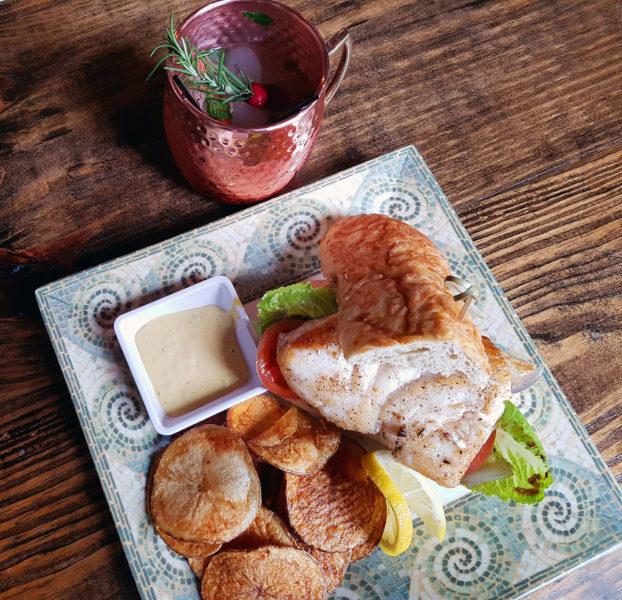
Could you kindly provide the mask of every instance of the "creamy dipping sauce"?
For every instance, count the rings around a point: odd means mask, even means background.
[[[162,408],[171,417],[180,416],[243,385],[249,378],[247,365],[236,337],[237,315],[234,308],[227,312],[215,304],[158,317],[144,325],[136,334],[135,340],[138,350]]]

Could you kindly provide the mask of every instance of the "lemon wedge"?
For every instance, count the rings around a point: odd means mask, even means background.
[[[370,478],[374,481],[387,499],[387,503],[394,506],[388,496],[397,492],[400,497],[414,514],[422,520],[429,533],[442,541],[446,531],[446,521],[443,505],[429,479],[413,470],[395,461],[388,450],[382,450],[369,453],[362,458],[363,465]],[[386,535],[389,527],[389,519],[387,519]],[[410,536],[412,537],[412,523]]]
[[[396,556],[408,549],[412,540],[412,519],[408,505],[398,488],[376,457],[374,453],[370,453],[362,457],[362,465],[367,474],[381,491],[387,502],[387,518],[385,528],[379,546],[387,555]]]

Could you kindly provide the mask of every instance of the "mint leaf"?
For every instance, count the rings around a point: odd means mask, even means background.
[[[329,288],[313,288],[310,283],[299,283],[266,292],[257,306],[259,322],[257,328],[260,335],[264,332],[267,327],[278,321],[294,317],[317,318],[328,316],[337,312],[337,307],[334,290]]]
[[[268,26],[274,21],[271,17],[263,13],[244,11],[242,11],[244,16],[250,19],[250,20],[263,26]]]
[[[496,435],[494,448],[487,462],[494,463],[502,460],[510,464],[513,472],[511,476],[469,487],[474,491],[479,491],[488,496],[497,496],[505,501],[512,500],[518,503],[529,504],[535,504],[544,498],[544,490],[553,483],[543,448],[535,433],[521,412],[510,402],[506,400],[504,413],[498,423],[496,429]]]
[[[217,99],[206,97],[206,107],[208,115],[215,119],[220,120],[224,120],[229,119],[231,115],[229,106],[227,103]]]

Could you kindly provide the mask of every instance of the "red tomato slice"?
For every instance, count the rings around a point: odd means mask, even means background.
[[[297,319],[287,319],[273,324],[267,328],[261,337],[258,344],[256,365],[259,376],[265,388],[279,396],[285,399],[297,399],[298,397],[289,387],[283,376],[276,360],[278,338],[279,334],[288,332],[300,326],[304,321]]]
[[[493,430],[489,438],[484,444],[476,455],[467,469],[465,474],[469,474],[479,469],[486,460],[492,451],[494,445],[496,434],[496,430]]]
[[[331,286],[328,280],[324,279],[318,279],[316,280],[310,280],[309,282],[311,283],[311,287],[315,289],[322,288],[330,288]]]

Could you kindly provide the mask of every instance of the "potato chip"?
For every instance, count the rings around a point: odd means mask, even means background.
[[[368,540],[357,546],[352,549],[350,558],[350,562],[358,561],[369,555],[379,544],[385,529],[386,519],[384,521],[379,519],[376,523],[376,527],[372,532]]]
[[[310,554],[318,564],[324,576],[325,580],[327,594],[332,593],[340,584],[351,561],[350,557],[351,553],[349,550],[344,552],[326,552],[307,544],[298,537],[296,540],[296,547]]]
[[[322,419],[316,418],[293,406],[277,423],[259,435],[247,441],[248,447],[262,459],[284,471],[304,475],[313,474],[322,468],[339,447],[340,433],[335,426]]]
[[[188,558],[193,557],[206,557],[213,554],[220,549],[221,543],[189,542],[180,540],[161,531],[158,527],[154,525],[156,532],[162,539],[168,547],[178,554]],[[153,481],[156,470],[165,449],[161,449],[153,455],[147,477],[145,491],[145,497],[147,514],[151,519],[151,510],[150,506],[153,487]]]
[[[203,576],[211,557],[205,556],[207,557],[188,558],[188,562],[191,569],[198,579],[201,580]]]
[[[173,440],[165,449],[155,470],[150,503],[151,516],[156,529],[182,541],[219,543],[231,540],[247,529],[255,518],[261,502],[261,493],[259,479],[253,466],[251,457],[243,441],[233,432],[226,428],[208,424],[192,428]]]
[[[217,552],[221,547],[222,543],[190,542],[180,540],[161,531],[156,526],[156,531],[169,548],[178,554],[187,558],[198,558],[207,557]]]
[[[257,436],[247,440],[247,444],[262,447],[272,447],[281,443],[291,436],[297,431],[300,421],[298,414],[298,409],[292,406],[277,422]]]
[[[295,540],[286,523],[272,511],[262,506],[259,510],[255,519],[248,529],[233,540],[223,545],[223,551],[237,549],[250,550],[264,546],[295,547]]]
[[[368,477],[361,465],[361,458],[365,453],[362,447],[349,438],[343,437],[337,453],[328,461],[325,467],[313,475],[307,476],[285,473],[285,496],[290,525],[305,542],[321,550],[329,552],[345,552],[368,541],[374,535],[381,523],[383,528],[386,520],[386,500],[373,482]]]
[[[227,412],[226,423],[228,428],[235,432],[245,441],[254,438],[273,425],[287,412],[287,408],[274,398],[266,394],[260,394],[229,408]]]
[[[152,521],[150,504],[151,500],[151,496],[153,488],[153,478],[158,465],[164,450],[165,449],[161,448],[153,454],[147,475],[145,486],[145,502],[146,510],[147,514]]]
[[[254,600],[284,598],[291,600],[324,600],[326,591],[324,577],[316,561],[306,552],[290,547],[286,548],[266,546],[255,550],[221,552],[211,559],[206,569],[202,580],[201,591],[204,600]]]

